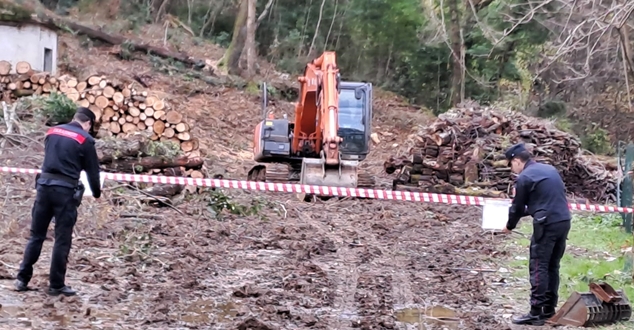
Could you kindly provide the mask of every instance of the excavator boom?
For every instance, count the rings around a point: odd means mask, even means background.
[[[293,145],[300,146],[305,145],[314,147],[315,153],[319,154],[319,158],[304,158],[302,163],[300,183],[310,185],[356,187],[358,161],[342,161],[339,152],[339,145],[343,140],[338,135],[339,90],[340,76],[334,52],[326,52],[307,65],[304,76],[297,78],[301,85],[301,95],[315,97],[316,103],[305,102],[296,108],[296,130],[299,134],[294,135]],[[310,124],[303,126],[302,117],[314,113]]]
[[[356,187],[360,186],[358,168],[359,162],[364,160],[368,153],[371,130],[372,106],[372,85],[368,83],[341,81],[334,52],[324,52],[320,57],[307,64],[303,76],[297,78],[301,85],[299,99],[295,108],[295,118],[292,123],[286,119],[276,119],[271,115],[257,125],[254,137],[254,160],[264,163],[283,163],[288,165],[289,174],[285,181],[298,181],[303,184],[323,186]],[[264,166],[260,165],[250,171],[248,179],[267,180],[271,179]],[[374,181],[364,177],[361,186],[372,186]],[[263,88],[263,99],[266,104],[266,88]]]

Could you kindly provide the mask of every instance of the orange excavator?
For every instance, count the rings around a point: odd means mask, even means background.
[[[262,88],[262,110],[264,118],[255,128],[253,140],[253,152],[255,162],[270,164],[268,168],[261,164],[255,166],[248,172],[248,179],[255,181],[294,183],[322,186],[351,187],[373,187],[374,179],[369,175],[359,175],[359,163],[364,160],[369,152],[372,114],[372,83],[341,81],[334,52],[327,51],[307,65],[303,76],[297,78],[301,85],[299,99],[296,105],[294,123],[285,118],[274,118],[272,113],[266,114],[267,92],[265,83]]]

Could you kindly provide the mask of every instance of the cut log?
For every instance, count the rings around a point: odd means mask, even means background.
[[[103,90],[102,95],[109,99],[111,99],[114,97],[115,93],[115,89],[111,86],[106,86]]]
[[[134,132],[137,130],[137,126],[133,123],[127,122],[126,123],[122,125],[122,132],[125,133],[129,133]]]
[[[11,68],[12,66],[10,62],[3,60],[1,60],[0,63],[0,75],[9,75],[10,71],[11,73]]]
[[[185,152],[190,152],[199,148],[199,143],[197,139],[190,139],[189,141],[185,141],[180,144],[181,146],[181,150],[183,150]]]
[[[163,111],[161,111],[165,109],[165,104],[163,100],[156,100],[152,106],[156,112],[161,112],[161,116],[165,114],[165,112]]]
[[[182,120],[182,116],[179,112],[175,111],[170,111],[166,113],[166,121],[170,124],[177,124],[181,122]]]
[[[165,132],[165,123],[159,120],[153,123],[153,129],[154,133],[160,136]]]
[[[162,169],[174,167],[199,168],[205,163],[201,158],[190,158],[183,156],[176,158],[171,158],[163,156],[150,156],[136,159],[123,159],[106,163],[102,163],[102,165],[106,170],[115,172],[130,173],[145,172],[152,169]]]
[[[20,61],[16,63],[16,73],[19,74],[28,74],[32,71],[32,67],[31,66],[28,62],[24,61]]]

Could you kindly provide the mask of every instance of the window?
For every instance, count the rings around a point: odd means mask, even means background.
[[[44,56],[43,71],[52,72],[53,60],[53,54],[52,49],[46,48],[44,48]]]
[[[339,96],[339,128],[347,128],[363,132],[365,131],[364,118],[365,106],[363,98],[358,100],[355,97],[355,89],[342,89]]]
[[[360,99],[355,99],[355,89],[341,89],[339,97],[339,126],[338,135],[344,139],[339,149],[345,154],[354,154],[364,152],[366,147],[365,136],[366,131],[365,122],[365,95]]]

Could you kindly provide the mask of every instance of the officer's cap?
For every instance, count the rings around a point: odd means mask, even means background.
[[[524,143],[519,143],[512,146],[505,152],[505,156],[506,158],[509,162],[519,154],[527,150],[525,147]]]
[[[92,127],[93,127],[96,119],[95,114],[90,109],[83,107],[79,107],[76,112],[76,113],[85,115],[89,118],[91,126]]]

